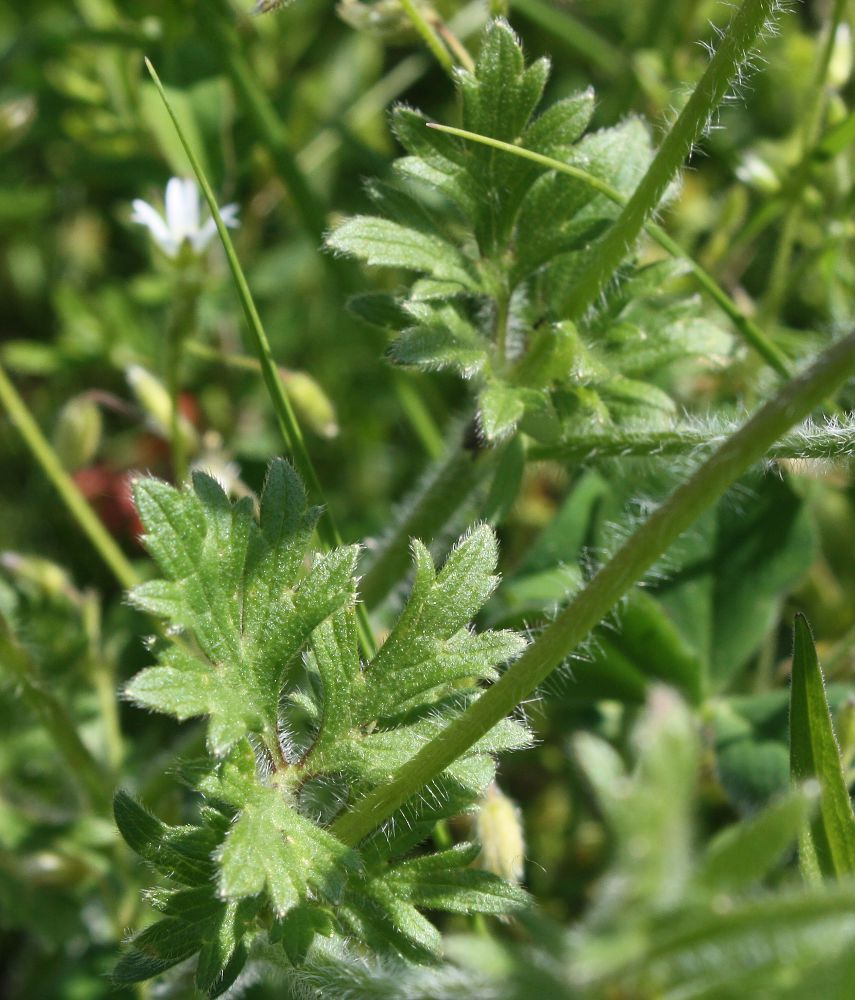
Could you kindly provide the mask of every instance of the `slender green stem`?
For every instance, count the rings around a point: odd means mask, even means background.
[[[494,339],[500,369],[505,366],[507,359],[507,342],[510,302],[510,296],[507,292],[503,292],[496,298],[496,313]]]
[[[419,9],[414,0],[400,0],[401,6],[417,32],[423,40],[429,50],[447,73],[452,73],[454,66],[454,62],[450,53]]]
[[[572,307],[575,316],[582,316],[598,299],[615,274],[649,218],[657,209],[663,195],[682,167],[694,144],[698,140],[745,61],[761,30],[775,8],[777,0],[743,0],[742,6],[732,19],[725,35],[702,77],[676,121],[669,131],[647,171],[615,222],[591,251],[588,263],[575,283]]]
[[[431,21],[436,32],[456,58],[457,62],[469,73],[475,73],[475,63],[468,50],[452,29],[436,13]]]
[[[64,504],[122,587],[128,590],[139,582],[136,572],[115,541],[104,526],[75,483],[63,467],[56,453],[41,431],[21,396],[0,365],[0,404],[17,428],[31,453],[59,494]]]
[[[297,155],[297,161],[303,171],[309,175],[325,163],[340,146],[347,132],[357,131],[384,114],[389,105],[403,94],[426,73],[433,63],[425,53],[418,51],[397,62],[388,73],[360,95],[350,108],[337,117],[335,122],[322,129]],[[482,27],[485,19],[483,0],[473,0],[449,20],[449,27],[459,39],[465,40]]]
[[[716,282],[714,278],[683,249],[663,228],[652,222],[646,222],[644,227],[649,236],[671,255],[686,261],[699,284],[731,320],[747,343],[757,351],[777,373],[787,378],[790,371],[789,361],[784,354],[749,317],[745,316],[736,304]],[[435,123],[429,123],[429,127],[464,139],[493,147],[536,163],[544,167],[573,177],[600,193],[616,204],[623,206],[627,205],[627,200],[618,190],[599,178],[576,166],[515,145],[460,129]]]
[[[614,77],[620,70],[631,69],[631,62],[626,53],[609,42],[573,15],[567,6],[558,7],[544,0],[511,0],[511,6],[524,17],[543,28],[560,40],[575,54],[610,78]]]
[[[262,374],[282,435],[298,470],[314,495],[326,507],[318,523],[318,534],[326,548],[333,548],[341,544],[341,538],[331,510],[325,502],[324,495],[292,406],[279,376],[279,370],[229,232],[222,219],[216,199],[197,157],[187,141],[164,91],[162,84],[152,64],[146,58],[146,64],[174,126],[199,184],[204,194],[219,234],[242,306],[254,349],[257,354]],[[361,644],[366,655],[373,654],[374,644],[365,608],[360,604],[358,608]]]
[[[652,456],[691,454],[718,446],[737,429],[736,425],[728,426],[720,424],[698,425],[662,430],[637,430],[618,428],[613,430],[576,433],[554,445],[530,445],[527,451],[528,460],[554,460],[582,462],[611,457]],[[812,425],[786,435],[769,449],[765,457],[772,459],[837,459],[855,456],[855,421],[848,419],[842,422]]]
[[[326,227],[326,218],[324,208],[298,165],[287,131],[268,96],[261,88],[242,52],[233,23],[233,12],[227,0],[215,0],[214,4],[198,4],[205,37],[211,37],[218,48],[234,86],[261,137],[273,156],[277,170],[289,193],[295,211],[305,230],[315,244],[321,245]],[[329,267],[338,266],[334,258],[325,255]]]
[[[446,526],[451,517],[486,475],[495,458],[495,449],[474,453],[465,446],[465,430],[460,441],[451,444],[445,458],[432,468],[416,488],[415,496],[405,502],[405,511],[388,537],[382,540],[360,583],[360,594],[367,607],[376,606],[406,574],[409,567],[409,545],[412,538],[434,539]]]
[[[0,615],[0,663],[13,674],[23,696],[37,715],[66,764],[70,774],[94,809],[103,814],[109,812],[113,791],[109,778],[82,741],[74,723],[65,706],[40,678],[38,669],[27,652],[16,639],[4,618]]]
[[[444,452],[444,443],[442,435],[426,405],[408,376],[397,371],[392,379],[398,400],[412,428],[428,456],[434,460],[438,460]]]
[[[171,317],[166,334],[166,379],[170,402],[170,438],[174,480],[179,485],[185,481],[188,470],[185,438],[182,429],[180,398],[181,388],[180,372],[184,346],[194,329],[199,290],[199,283],[191,277],[179,273],[176,285],[176,296]]]
[[[468,709],[399,769],[392,778],[359,801],[334,824],[333,831],[345,843],[355,845],[463,754],[535,691],[682,534],[708,509],[745,470],[758,461],[785,432],[808,416],[821,401],[855,373],[855,332],[825,350],[810,369],[785,385],[776,396],[764,405],[647,519],[494,685],[488,688]]]
[[[101,613],[98,595],[92,591],[83,594],[82,616],[88,647],[88,666],[98,701],[101,718],[103,723],[108,766],[113,774],[117,773],[124,757],[124,747],[118,708],[116,677],[112,662],[106,655],[101,643]]]
[[[809,178],[813,161],[812,152],[820,137],[824,112],[828,101],[827,77],[835,43],[836,31],[844,12],[846,0],[836,0],[830,19],[826,27],[826,35],[810,91],[810,102],[806,112],[800,116],[801,158],[788,191],[788,202],[770,272],[769,280],[763,302],[763,314],[767,317],[777,316],[788,287],[790,264],[802,214],[801,199]]]

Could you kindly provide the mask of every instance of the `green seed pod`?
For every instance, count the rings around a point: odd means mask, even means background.
[[[317,382],[305,372],[279,369],[287,393],[300,421],[319,436],[330,438],[337,436],[339,429],[336,412],[332,402]]]
[[[520,882],[524,874],[525,842],[520,811],[516,804],[493,782],[481,799],[476,824],[477,836],[482,848],[479,863],[482,868],[513,882]]]
[[[101,411],[97,404],[87,395],[78,395],[67,402],[59,413],[54,430],[53,441],[55,450],[65,469],[73,472],[91,463],[97,453],[101,441],[103,426]]]

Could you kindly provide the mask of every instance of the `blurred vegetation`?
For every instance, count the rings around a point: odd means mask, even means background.
[[[323,491],[344,542],[370,541],[364,562],[375,634],[389,634],[406,588],[409,562],[383,564],[381,538],[423,533],[438,563],[467,524],[489,519],[499,536],[501,582],[477,624],[535,635],[639,522],[694,470],[709,450],[597,452],[571,462],[528,425],[495,446],[471,430],[477,386],[434,364],[400,365],[401,314],[424,290],[406,267],[374,267],[327,248],[353,216],[388,213],[367,182],[395,184],[401,150],[389,110],[400,101],[436,122],[461,125],[461,98],[398,0],[297,0],[255,15],[248,0],[37,1],[0,8],[0,365],[136,576],[152,577],[129,484],[141,472],[171,480],[183,464],[210,471],[237,496],[259,493],[269,460],[285,450],[221,245],[171,260],[132,218],[136,198],[160,210],[169,178],[191,176],[183,149],[142,60],[149,57],[220,201],[239,206],[233,240]],[[537,906],[516,921],[437,915],[448,961],[420,968],[330,942],[297,971],[259,940],[233,996],[498,997],[756,997],[850,996],[855,918],[851,810],[846,799],[855,775],[855,501],[848,443],[830,459],[778,457],[749,472],[687,532],[525,708],[535,746],[503,755],[497,781],[477,807],[434,828],[435,847],[481,837],[488,857],[497,825],[512,846],[493,870],[513,875],[525,853],[524,882]],[[110,810],[113,791],[124,787],[170,825],[198,819],[183,767],[204,752],[204,726],[151,715],[116,697],[161,641],[158,625],[136,608],[35,460],[6,405],[0,434],[0,995],[47,999],[194,995],[193,972],[181,965],[161,982],[120,988],[110,978],[125,938],[153,922],[156,878],[120,841]],[[655,218],[796,368],[852,326],[855,289],[855,124],[851,0],[816,0],[781,12]],[[543,106],[594,87],[588,138],[641,117],[652,126],[621,192],[628,196],[702,73],[732,11],[714,0],[446,0],[416,5],[449,63],[478,54],[490,15],[507,15],[529,62],[551,58]],[[655,430],[697,428],[719,440],[781,382],[683,270],[654,270],[665,255],[646,239],[622,274],[632,317],[614,287],[580,336],[587,350],[629,380],[637,346],[618,322],[646,331],[665,308],[691,300],[690,350],[639,377],[647,395],[671,408]],[[794,613],[809,619],[827,684],[813,671],[811,632],[799,632],[805,690],[801,731],[791,733],[788,711]],[[568,421],[629,421],[607,380],[590,378]],[[848,427],[855,398],[851,381],[815,415],[817,427]],[[465,494],[447,508],[428,488],[435,474]],[[461,474],[460,453],[496,463],[471,483]],[[476,223],[449,221],[452,245],[470,247]],[[613,168],[622,167],[625,132],[614,132]],[[539,328],[527,310],[542,288],[528,294],[517,319]],[[494,306],[481,287],[473,325]],[[448,206],[419,195],[438,219]]]

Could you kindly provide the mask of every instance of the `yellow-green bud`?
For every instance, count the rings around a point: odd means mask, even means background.
[[[848,769],[855,763],[855,698],[850,696],[840,710],[837,722],[840,750],[844,767]]]
[[[742,158],[736,169],[736,176],[746,185],[760,192],[767,194],[773,194],[780,190],[780,181],[771,166],[758,153],[749,151]]]
[[[163,437],[169,439],[172,414],[172,404],[169,394],[161,381],[140,365],[133,364],[126,369],[126,378],[138,404],[145,414],[152,428]],[[182,437],[185,449],[193,455],[197,451],[199,442],[195,427],[181,414],[179,420],[179,431]]]
[[[16,144],[26,133],[36,117],[37,107],[35,99],[31,96],[25,96],[0,103],[0,149],[7,150]]]
[[[851,30],[848,23],[842,21],[837,27],[833,43],[830,61],[828,67],[828,83],[833,90],[840,90],[846,85],[851,75],[853,66],[853,56]]]
[[[67,402],[59,413],[54,430],[53,441],[54,448],[64,468],[73,472],[91,463],[97,453],[101,439],[103,426],[101,412],[96,402],[86,395],[78,395]]]
[[[301,423],[320,436],[330,438],[335,437],[339,431],[336,412],[332,402],[317,382],[305,372],[279,369],[289,399]]]
[[[65,569],[48,559],[9,551],[0,554],[0,565],[15,578],[22,583],[28,584],[46,597],[53,598],[61,596],[74,598],[78,595]]]
[[[520,882],[524,874],[525,844],[520,810],[512,800],[502,792],[494,781],[480,801],[476,824],[477,836],[482,848],[479,863],[481,867],[510,881]]]
[[[410,40],[413,35],[412,23],[398,0],[374,0],[374,2],[363,2],[363,0],[343,0],[338,4],[337,11],[340,17],[355,30],[364,32],[380,39],[385,42],[402,43]],[[418,3],[421,8],[425,5]]]

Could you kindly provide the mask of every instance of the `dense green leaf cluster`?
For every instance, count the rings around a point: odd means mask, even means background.
[[[574,282],[593,246],[620,208],[580,178],[568,176],[491,148],[470,144],[430,129],[426,117],[404,106],[393,112],[393,130],[408,154],[394,162],[390,181],[370,183],[368,191],[379,215],[359,215],[340,224],[329,237],[330,248],[376,265],[416,272],[417,280],[397,297],[375,293],[354,299],[353,308],[366,319],[400,331],[389,352],[396,363],[428,370],[447,369],[477,381],[479,426],[489,442],[504,439],[518,427],[539,440],[553,442],[582,427],[627,423],[668,427],[676,412],[675,400],[661,386],[664,370],[677,359],[715,355],[728,347],[728,338],[714,322],[700,314],[696,300],[677,291],[682,264],[665,261],[632,268],[589,315],[579,316],[574,301]],[[489,25],[473,72],[459,71],[457,78],[465,129],[574,164],[628,197],[653,158],[649,130],[638,117],[629,117],[617,126],[585,134],[596,105],[591,88],[557,102],[536,116],[550,70],[546,59],[526,66],[520,45],[507,24],[499,19]]]
[[[695,718],[670,691],[654,689],[631,737],[635,764],[630,771],[610,743],[587,732],[573,739],[572,753],[577,769],[596,800],[612,837],[611,863],[595,889],[587,915],[568,933],[541,916],[525,920],[529,939],[522,945],[459,936],[448,941],[453,964],[439,970],[374,964],[367,975],[354,954],[328,944],[314,952],[305,968],[294,974],[292,996],[328,997],[345,993],[357,1000],[435,1000],[463,996],[489,997],[493,1000],[526,1000],[534,991],[549,1000],[596,1000],[609,996],[660,997],[669,1000],[691,996],[713,1000],[762,995],[797,999],[821,988],[822,996],[842,1000],[851,993],[854,890],[851,881],[823,889],[799,885],[783,869],[812,808],[811,796],[796,788],[771,802],[764,810],[725,828],[699,848],[694,823],[702,750]]]
[[[198,952],[197,987],[216,995],[229,986],[244,964],[250,943],[265,930],[296,962],[316,932],[362,941],[375,953],[426,959],[438,952],[439,934],[420,909],[505,914],[523,905],[525,893],[486,871],[470,868],[479,848],[465,843],[436,854],[406,858],[439,819],[465,811],[491,782],[495,771],[491,753],[527,745],[527,729],[507,719],[445,772],[425,796],[355,851],[338,841],[326,827],[349,801],[382,783],[477,695],[476,685],[521,651],[525,642],[512,631],[473,632],[468,625],[495,587],[496,541],[490,528],[479,526],[461,540],[438,572],[422,543],[413,542],[414,583],[403,611],[375,657],[362,664],[357,645],[355,547],[344,547],[310,558],[311,534],[319,511],[307,509],[303,487],[290,465],[278,460],[270,466],[256,518],[251,498],[232,503],[215,480],[202,474],[181,491],[153,479],[139,479],[134,489],[148,548],[165,577],[136,587],[132,601],[166,620],[173,637],[158,649],[157,664],[142,671],[125,688],[134,703],[183,719],[207,715],[209,759],[187,770],[186,779],[205,797],[198,826],[168,827],[123,793],[116,801],[116,820],[126,841],[167,880],[151,897],[163,917],[134,938],[115,975],[124,982],[155,975]]]

